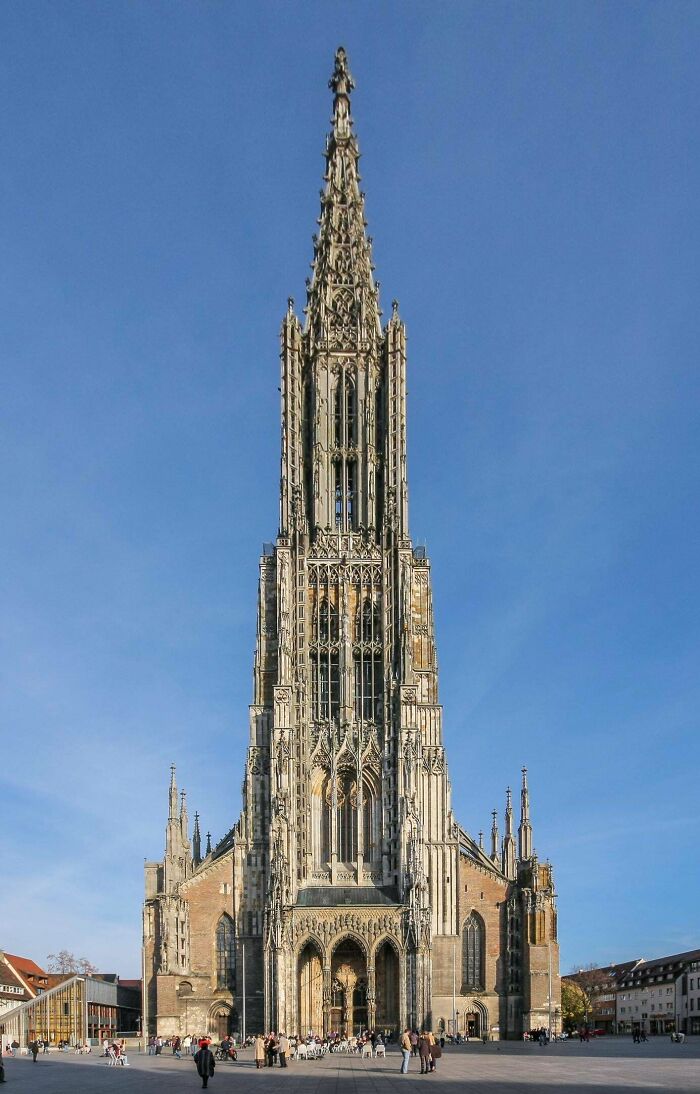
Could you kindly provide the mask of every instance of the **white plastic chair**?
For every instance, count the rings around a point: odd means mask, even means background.
[[[375,1050],[375,1057],[377,1058],[381,1057],[386,1058],[386,1053],[385,1046],[382,1042],[382,1044],[377,1044]]]

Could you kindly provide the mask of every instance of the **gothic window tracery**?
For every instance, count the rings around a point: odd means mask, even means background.
[[[322,643],[335,642],[338,638],[338,611],[336,605],[325,596],[321,600],[318,612],[316,631],[316,637],[318,641]]]
[[[233,922],[230,916],[223,914],[217,924],[215,935],[216,959],[216,971],[217,989],[235,990],[235,931]]]
[[[483,920],[473,911],[465,921],[462,932],[462,991],[479,991],[484,990],[484,929]]]
[[[366,771],[363,777],[363,854],[365,862],[375,862],[381,859],[380,847],[380,804],[379,781],[375,773],[370,770]]]
[[[335,443],[338,448],[354,447],[356,434],[356,399],[355,386],[352,379],[347,375],[341,374],[336,385],[334,403],[334,425]]]
[[[338,779],[337,790],[338,844],[338,859],[342,862],[350,862],[357,857],[357,783],[351,772],[342,772]]]

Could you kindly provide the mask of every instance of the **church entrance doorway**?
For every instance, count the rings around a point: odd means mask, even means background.
[[[219,1007],[216,1011],[213,1017],[213,1031],[219,1041],[232,1034],[232,1016],[228,1008]]]
[[[376,1028],[385,1032],[399,1030],[399,958],[397,952],[390,942],[385,941],[376,952],[375,963],[376,1005]]]
[[[330,1022],[331,1030],[346,1036],[358,1033],[367,1028],[368,1019],[367,1000],[367,967],[366,958],[359,944],[351,939],[343,939],[333,952],[331,966],[332,992]]]
[[[480,1015],[475,1011],[471,1012],[466,1012],[464,1017],[465,1025],[465,1035],[469,1038],[479,1038],[481,1035]]]
[[[305,1037],[311,1033],[318,1035],[323,1034],[323,975],[321,954],[317,946],[312,942],[308,942],[303,948],[298,958],[298,975],[297,979],[298,997],[299,1032]]]

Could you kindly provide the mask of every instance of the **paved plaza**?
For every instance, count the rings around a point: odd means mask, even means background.
[[[663,1094],[700,1094],[700,1038],[678,1046],[663,1038],[638,1046],[626,1041],[612,1039],[585,1045],[574,1042],[541,1047],[531,1044],[472,1045],[446,1049],[434,1075],[420,1076],[418,1060],[413,1058],[408,1076],[399,1075],[400,1053],[390,1049],[386,1060],[369,1060],[333,1054],[320,1061],[292,1063],[286,1071],[277,1067],[256,1072],[250,1050],[240,1055],[238,1063],[219,1063],[208,1089],[215,1094],[247,1094],[259,1090],[261,1094],[392,1094],[397,1090],[438,1089],[439,1094],[462,1091],[477,1094],[629,1094],[633,1091],[654,1091]],[[129,1068],[110,1068],[101,1057],[53,1053],[33,1063],[27,1058],[6,1061],[7,1094],[98,1094],[122,1091],[132,1094],[175,1094],[202,1089],[191,1058],[131,1056]]]

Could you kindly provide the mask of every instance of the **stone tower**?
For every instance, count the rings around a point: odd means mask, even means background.
[[[168,822],[168,848],[177,847],[177,879],[168,849],[164,864],[148,864],[144,949],[150,1029],[182,1032],[183,997],[196,1029],[240,1025],[245,1008],[248,1028],[324,1033],[428,1024],[495,1036],[520,1035],[523,1025],[548,1024],[559,989],[553,885],[550,866],[539,866],[533,853],[526,776],[517,849],[508,790],[504,841],[500,842],[494,814],[491,856],[456,823],[452,813],[439,703],[429,560],[409,537],[406,464],[406,337],[396,301],[383,328],[358,171],[359,152],[349,104],[353,83],[344,49],[337,50],[331,82],[334,126],[327,140],[325,183],[303,324],[290,299],[281,334],[282,437],[279,533],[261,557],[254,690],[241,819],[200,862],[198,826],[194,853],[184,857]],[[173,930],[179,941],[174,965]]]

